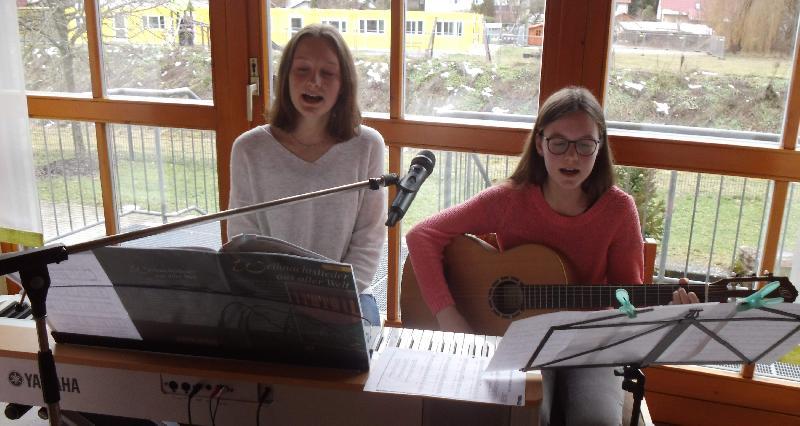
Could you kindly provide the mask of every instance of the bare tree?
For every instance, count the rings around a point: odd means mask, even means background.
[[[23,48],[23,60],[26,66],[27,89],[31,90],[65,92],[71,93],[87,91],[90,86],[88,64],[86,14],[81,1],[69,0],[44,0],[19,9],[19,25]],[[106,2],[101,11],[101,16],[111,18],[118,13],[149,10],[171,2],[167,0],[118,0]],[[83,132],[79,123],[73,122],[71,125],[76,156],[83,156],[86,151]]]
[[[794,37],[794,33],[797,23],[797,3],[793,0],[710,0],[705,3],[705,17],[716,33],[726,37],[727,49],[733,53],[742,51],[766,54],[773,53],[790,54]]]

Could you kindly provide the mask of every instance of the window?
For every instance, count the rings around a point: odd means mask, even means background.
[[[210,49],[207,42],[209,23],[208,11],[199,7],[191,13],[183,13],[169,18],[170,30],[166,30],[166,17],[154,13],[165,13],[150,7],[140,6],[140,10],[133,8],[130,2],[120,2],[109,0],[100,0],[99,5],[103,21],[114,25],[114,32],[106,30],[101,32],[102,40],[101,44],[107,92],[110,97],[127,96],[145,96],[153,100],[211,100],[212,96]],[[145,29],[141,31],[133,27],[129,29],[124,28],[129,17],[133,17],[135,23],[140,19]]]
[[[436,22],[435,29],[435,35],[462,36],[462,30],[463,26],[461,22],[444,21],[440,22]]]
[[[470,12],[433,11],[406,10],[405,35],[405,81],[404,112],[417,118],[434,121],[487,120],[531,124],[537,111],[543,38],[530,42],[524,36],[525,46],[504,43],[501,38],[503,25],[487,23],[495,12],[489,9]],[[518,15],[507,13],[504,20],[525,22],[529,19],[522,10],[513,9]],[[527,36],[527,29],[534,24],[516,25],[517,34]],[[543,4],[530,10],[533,16],[543,16]]]
[[[127,24],[127,15],[123,14],[114,14],[114,26],[115,38],[125,39],[128,37]]]
[[[72,27],[61,24],[66,16],[67,22],[84,22],[84,12],[82,8],[59,9],[55,7],[18,7],[18,18],[22,59],[25,70],[26,89],[33,91],[71,93],[87,92],[91,90],[89,78],[89,56],[86,41],[86,26],[82,24]],[[65,56],[60,52],[66,52]]]
[[[361,19],[363,20],[359,20],[359,33],[378,33],[382,34],[385,32],[384,27],[384,20],[379,20],[373,19],[365,20]]]
[[[334,27],[341,33],[346,33],[347,29],[347,22],[344,20],[322,20],[322,24],[325,24],[330,25]]]
[[[165,22],[165,16],[142,16],[142,24],[143,28],[148,29],[166,29]]]
[[[303,26],[303,19],[299,17],[292,17],[290,20],[290,33],[293,34],[301,30]]]
[[[406,21],[405,26],[405,34],[423,34],[423,21],[419,20],[420,21]]]
[[[608,120],[647,126],[656,131],[692,134],[696,137],[719,137],[738,140],[743,143],[755,141],[777,145],[782,128],[792,67],[797,20],[797,1],[773,2],[757,0],[748,2],[707,1],[700,10],[691,2],[673,2],[673,6],[658,9],[657,17],[649,15],[643,10],[614,21],[612,28],[613,41],[609,63],[606,109]]]

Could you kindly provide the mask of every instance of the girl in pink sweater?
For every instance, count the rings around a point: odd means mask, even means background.
[[[444,248],[456,235],[495,233],[501,251],[523,244],[538,243],[554,249],[567,258],[579,284],[629,283],[643,283],[643,241],[636,207],[632,198],[614,185],[613,165],[602,107],[587,89],[568,86],[549,97],[542,106],[516,169],[506,182],[483,191],[464,203],[447,209],[419,223],[406,236],[410,257],[422,295],[443,330],[471,332],[469,320],[460,314],[448,289],[442,263]],[[621,424],[623,397],[620,378],[615,377],[611,368],[543,370],[544,397],[540,411],[540,424]]]
[[[499,250],[506,250],[522,244],[537,243],[555,249],[567,259],[579,284],[634,283],[643,283],[643,244],[637,211],[633,198],[613,185],[614,177],[611,152],[607,144],[606,125],[602,108],[591,93],[584,88],[568,87],[557,92],[544,102],[516,169],[506,182],[483,191],[464,203],[447,209],[423,221],[409,231],[406,237],[410,257],[423,297],[442,329],[470,332],[469,322],[459,313],[447,286],[442,263],[444,249],[455,236],[466,233],[477,234],[496,233]]]

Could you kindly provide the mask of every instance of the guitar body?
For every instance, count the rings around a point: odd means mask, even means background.
[[[444,259],[445,276],[459,312],[466,318],[476,334],[503,335],[512,320],[555,311],[559,309],[530,309],[520,312],[508,312],[503,310],[503,296],[492,297],[492,290],[507,285],[515,286],[519,283],[532,284],[568,284],[572,277],[565,260],[555,251],[545,246],[534,244],[523,245],[503,252],[473,235],[458,236],[445,248]],[[403,270],[400,299],[402,327],[438,330],[438,324],[422,298],[411,262],[406,260]],[[508,297],[514,296],[513,292],[500,292]]]

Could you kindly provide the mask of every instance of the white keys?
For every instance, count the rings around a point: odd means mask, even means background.
[[[402,329],[401,335],[398,343],[397,347],[403,349],[410,349],[413,342],[413,335],[414,329]]]
[[[419,346],[417,350],[427,351],[431,350],[431,345],[432,339],[434,332],[430,330],[424,330],[421,337]]]
[[[498,339],[496,336],[485,336],[485,341],[487,349],[486,356],[486,357],[491,358],[496,350]]]
[[[453,349],[451,353],[456,354],[460,354],[462,350],[464,341],[464,333],[455,333],[453,338],[454,340],[454,345]]]
[[[444,333],[439,331],[432,332],[430,350],[437,352],[443,352],[444,348]]]
[[[384,327],[379,338],[375,339],[375,352],[381,353],[388,347],[392,347],[423,351],[433,351],[466,356],[492,358],[501,337],[416,329],[409,329],[390,327]]]
[[[486,357],[486,347],[485,336],[481,335],[474,335],[474,347],[472,355],[474,357],[479,357],[481,358]]]
[[[474,335],[470,334],[464,334],[462,340],[460,354],[464,356],[472,356],[474,347]]]
[[[443,332],[443,348],[442,352],[451,354],[454,353],[455,348],[454,347],[454,334],[456,333],[450,332]]]

